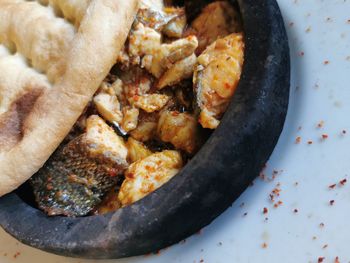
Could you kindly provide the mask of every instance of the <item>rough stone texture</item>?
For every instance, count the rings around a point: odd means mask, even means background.
[[[0,199],[0,224],[9,233],[24,243],[43,250],[67,256],[90,258],[116,258],[139,255],[160,249],[175,243],[195,233],[208,224],[229,207],[257,175],[271,154],[283,127],[288,104],[290,80],[290,66],[288,42],[280,12],[275,0],[238,0],[243,17],[246,36],[246,57],[243,75],[236,94],[220,126],[192,161],[175,177],[168,183],[149,196],[131,206],[108,215],[79,218],[48,217],[25,203],[14,193]]]

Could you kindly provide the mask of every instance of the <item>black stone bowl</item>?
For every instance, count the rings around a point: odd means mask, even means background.
[[[15,192],[0,199],[0,225],[10,234],[27,245],[60,255],[88,258],[119,258],[139,255],[155,251],[178,242],[195,233],[210,223],[231,205],[234,200],[243,192],[257,175],[273,151],[282,130],[288,106],[290,82],[290,63],[288,41],[279,8],[275,0],[238,0],[244,24],[246,42],[245,63],[242,77],[239,86],[230,106],[219,127],[200,151],[176,177],[152,194],[132,205],[106,215],[80,218],[48,217],[42,212],[27,204]]]

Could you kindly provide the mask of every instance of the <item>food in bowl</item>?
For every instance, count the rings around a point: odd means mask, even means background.
[[[30,180],[38,207],[50,215],[83,216],[110,212],[138,201],[154,191],[175,176],[196,153],[212,130],[217,128],[239,82],[244,58],[244,40],[238,12],[228,1],[218,1],[208,4],[193,21],[188,21],[184,7],[163,6],[161,1],[148,2],[144,1],[136,16],[124,46],[120,52],[115,64],[64,141],[43,167]]]

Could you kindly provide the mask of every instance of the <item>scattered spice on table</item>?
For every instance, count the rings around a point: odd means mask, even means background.
[[[267,214],[268,212],[268,208],[264,207],[263,210],[263,214]]]
[[[325,65],[327,65],[331,63],[329,62],[331,61],[327,60],[322,63]]]
[[[313,144],[313,140],[312,142],[311,140],[307,142],[309,144],[307,145],[312,145]]]
[[[331,206],[333,206],[335,202],[335,200],[330,200],[330,202],[329,202]]]
[[[348,179],[344,179],[339,182],[341,186],[344,186],[346,184],[347,180]]]
[[[294,211],[294,213],[298,213],[298,209],[294,209],[293,213]]]
[[[326,225],[324,223],[320,223],[319,227],[320,226],[322,228]]]
[[[329,136],[326,134],[322,134],[322,139],[324,140],[328,139]]]
[[[267,243],[264,242],[262,245],[262,248],[265,249],[268,247]]]
[[[318,259],[318,263],[320,263],[324,262],[325,258],[326,257],[319,257]]]
[[[339,258],[338,256],[337,256],[334,261],[334,263],[340,263]]]
[[[333,184],[328,187],[330,189],[334,189],[336,186],[336,184]]]

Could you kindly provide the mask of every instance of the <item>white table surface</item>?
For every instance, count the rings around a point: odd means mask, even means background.
[[[350,171],[350,0],[279,0],[290,40],[292,60],[292,87],[289,113],[283,134],[265,172],[267,177],[272,178],[273,170],[279,171],[276,178],[272,181],[259,179],[222,215],[213,223],[198,234],[177,245],[160,252],[159,255],[145,256],[125,260],[105,261],[118,263],[179,262],[270,262],[317,262],[319,257],[325,257],[324,262],[335,262],[335,258],[339,256],[339,262],[350,262],[350,179],[348,175]],[[0,229],[0,263],[12,262],[61,263],[96,262],[92,261],[65,258],[45,253],[20,244]],[[270,192],[280,183],[280,196],[276,200],[280,200],[284,203],[275,209],[269,198]],[[342,187],[338,182],[347,177],[349,181]],[[329,189],[329,185],[337,183],[335,189]],[[297,136],[302,140],[299,144],[295,143]],[[263,213],[264,206],[268,209],[268,214]],[[322,139],[323,134],[328,135],[328,139]],[[330,206],[330,200],[334,200],[334,204]],[[342,134],[343,129],[348,133]]]

